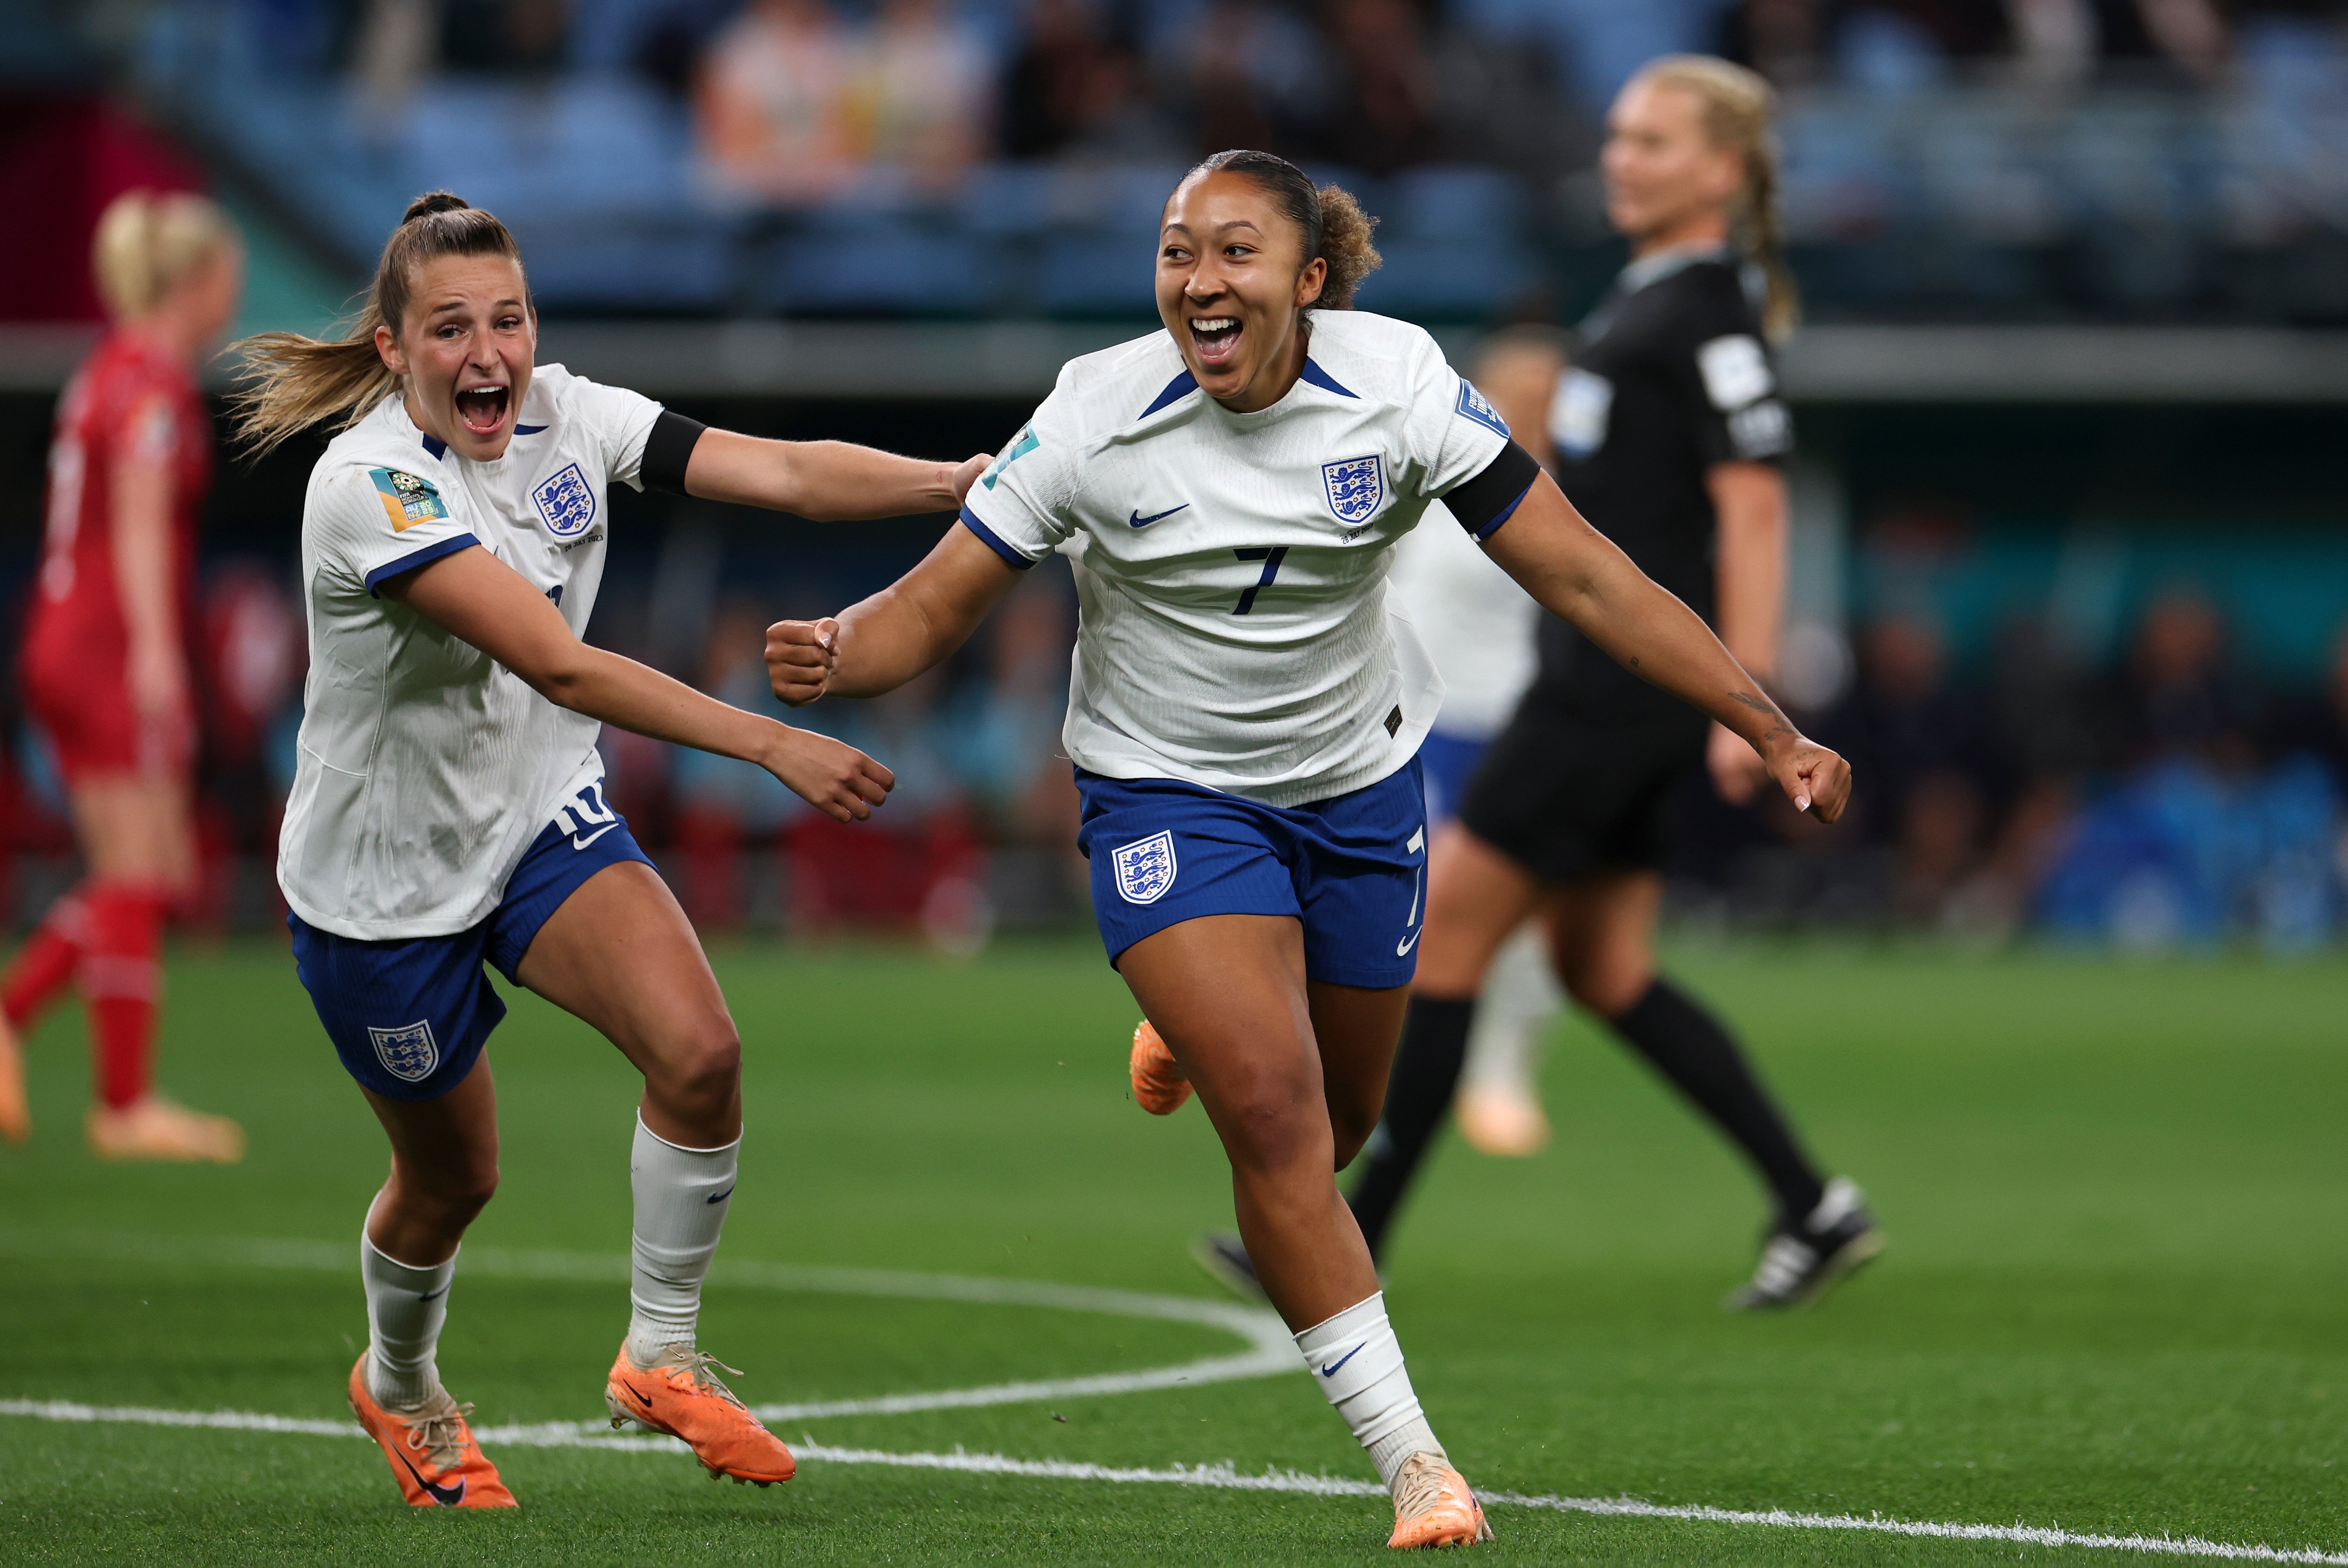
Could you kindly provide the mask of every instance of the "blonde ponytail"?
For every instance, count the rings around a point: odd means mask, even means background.
[[[1745,181],[1734,222],[1733,234],[1740,249],[1761,269],[1767,286],[1762,317],[1765,335],[1777,343],[1790,335],[1799,318],[1798,291],[1785,260],[1776,142],[1772,128],[1776,94],[1766,80],[1749,69],[1711,56],[1666,56],[1646,64],[1632,79],[1635,85],[1672,88],[1690,93],[1699,103],[1706,133],[1715,146],[1736,151],[1745,165]]]
[[[143,189],[125,192],[108,205],[96,228],[92,250],[93,280],[111,316],[119,321],[142,316],[155,309],[176,285],[206,264],[233,241],[234,229],[221,208],[208,198],[185,192],[163,193]]]
[[[383,361],[375,340],[379,326],[400,331],[417,270],[431,260],[452,255],[504,255],[520,268],[520,248],[500,221],[447,191],[434,191],[411,203],[384,248],[366,303],[339,339],[322,340],[283,331],[259,334],[232,346],[243,358],[251,380],[229,399],[238,438],[252,455],[265,453],[299,430],[339,417],[337,429],[356,422],[398,387],[398,378]]]

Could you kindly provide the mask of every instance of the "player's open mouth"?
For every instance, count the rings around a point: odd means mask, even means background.
[[[459,390],[456,396],[456,408],[468,431],[476,435],[489,435],[498,430],[505,419],[510,389],[500,385],[474,387]]]
[[[1190,318],[1189,324],[1200,362],[1208,367],[1219,367],[1231,364],[1238,351],[1242,330],[1239,318],[1227,316]]]

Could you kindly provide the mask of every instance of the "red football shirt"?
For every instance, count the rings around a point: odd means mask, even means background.
[[[164,461],[170,471],[174,579],[182,610],[182,636],[192,603],[195,519],[212,473],[211,428],[199,389],[186,368],[154,353],[136,338],[118,332],[103,340],[69,382],[59,403],[49,456],[44,554],[26,632],[27,651],[69,661],[90,679],[120,686],[128,647],[124,614],[114,572],[110,478],[117,464],[132,456]]]

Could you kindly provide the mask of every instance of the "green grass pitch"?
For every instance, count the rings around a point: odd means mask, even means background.
[[[1745,1172],[1635,1062],[1579,1022],[1558,1031],[1544,1079],[1558,1136],[1540,1158],[1509,1162],[1444,1147],[1390,1260],[1389,1301],[1434,1424],[1473,1481],[1498,1491],[2348,1550],[2348,966],[1762,947],[1681,952],[1676,970],[1741,1026],[1825,1159],[1869,1188],[1892,1243],[1883,1261],[1812,1313],[1730,1319],[1715,1304],[1750,1265],[1759,1204]],[[1228,1222],[1228,1179],[1199,1109],[1153,1121],[1127,1099],[1123,1063],[1134,1007],[1093,947],[1014,944],[963,965],[890,950],[726,950],[717,961],[747,1042],[748,1126],[741,1184],[702,1332],[752,1404],[832,1401],[1145,1368],[1246,1350],[1221,1328],[1097,1312],[781,1288],[750,1264],[836,1264],[1216,1297],[1183,1253],[1193,1232]],[[507,1517],[409,1513],[371,1444],[324,1434],[72,1423],[0,1414],[0,1563],[1268,1563],[1378,1561],[1389,1519],[1380,1500],[808,1460],[793,1484],[768,1491],[709,1484],[682,1453],[514,1446],[492,1452],[525,1506]],[[325,1045],[283,954],[257,946],[174,958],[162,1078],[192,1103],[241,1116],[253,1152],[234,1170],[105,1167],[81,1148],[81,1026],[64,1011],[30,1042],[36,1140],[0,1154],[0,1399],[335,1419],[365,1319],[349,1253],[384,1161],[381,1138]],[[504,1186],[460,1262],[441,1367],[483,1425],[593,1419],[626,1304],[613,1278],[527,1272],[530,1256],[624,1253],[632,1076],[616,1053],[553,1009],[521,996],[491,1047],[504,1116]],[[786,1438],[839,1449],[1368,1477],[1366,1462],[1301,1375],[1133,1393],[778,1423]],[[2012,1558],[2147,1562],[2132,1553],[1495,1507],[1493,1559],[1547,1562],[1944,1563]]]

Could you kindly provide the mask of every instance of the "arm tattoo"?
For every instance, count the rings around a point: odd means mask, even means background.
[[[1762,736],[1764,740],[1784,736],[1791,736],[1796,733],[1776,705],[1765,697],[1747,692],[1737,691],[1728,694],[1731,700],[1766,716],[1776,721]]]

